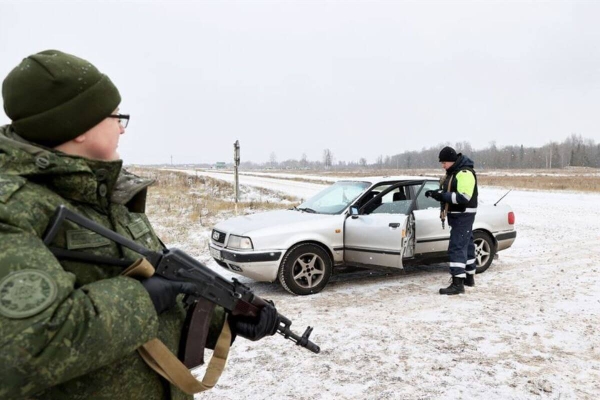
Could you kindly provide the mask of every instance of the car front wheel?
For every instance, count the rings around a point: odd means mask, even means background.
[[[496,252],[496,247],[494,242],[491,236],[484,232],[479,231],[475,231],[473,234],[475,249],[476,269],[476,273],[482,273],[487,270],[492,263],[494,257]]]
[[[283,259],[278,275],[280,282],[285,289],[293,294],[306,295],[320,292],[325,287],[329,280],[332,272],[332,262],[330,256],[322,247],[315,244],[305,244],[307,243],[294,246],[287,252]]]

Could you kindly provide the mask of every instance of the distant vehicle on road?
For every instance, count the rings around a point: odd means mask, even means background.
[[[219,265],[231,271],[258,281],[279,281],[285,289],[294,294],[305,295],[320,292],[328,283],[334,267],[349,266],[380,269],[385,268],[401,269],[405,264],[423,264],[445,261],[449,239],[449,227],[442,228],[440,220],[440,203],[424,195],[426,191],[440,188],[438,178],[399,176],[340,180],[293,209],[267,212],[232,218],[214,225],[209,246],[211,255]],[[477,274],[490,268],[496,252],[509,248],[516,239],[515,217],[510,205],[484,205],[480,203],[473,228],[476,251]]]

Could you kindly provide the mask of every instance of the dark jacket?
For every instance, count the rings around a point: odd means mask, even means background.
[[[446,171],[446,175],[442,185],[443,195],[443,202],[449,204],[448,212],[476,212],[478,201],[478,196],[477,177],[473,168],[475,163],[469,158],[459,153],[457,161]]]

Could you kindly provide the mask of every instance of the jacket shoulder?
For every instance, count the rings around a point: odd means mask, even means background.
[[[140,177],[129,172],[124,169],[122,169],[117,180],[111,199],[114,203],[124,205],[130,202],[135,197],[140,194],[142,195],[144,206],[145,204],[145,195],[147,188],[155,182],[155,180]]]
[[[6,204],[10,198],[23,186],[24,186],[27,181],[25,178],[19,176],[0,174],[0,203]]]
[[[468,180],[468,181],[475,180],[475,174],[473,170],[471,169],[461,169],[456,175],[457,179]]]

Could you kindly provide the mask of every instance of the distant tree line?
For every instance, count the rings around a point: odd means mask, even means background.
[[[400,168],[429,168],[438,165],[438,154],[442,146],[447,145],[453,146],[457,151],[465,154],[475,161],[479,168],[500,169],[545,169],[571,167],[587,167],[600,168],[600,144],[596,144],[593,140],[583,138],[579,135],[572,135],[561,143],[551,142],[541,147],[507,146],[500,148],[493,142],[486,148],[479,150],[474,150],[468,142],[448,143],[419,151],[406,152],[390,157],[391,167],[395,164]]]
[[[600,168],[600,145],[589,139],[585,139],[580,135],[573,134],[561,143],[551,142],[541,147],[526,147],[522,145],[498,147],[494,141],[484,149],[476,150],[466,141],[454,143],[444,143],[417,151],[407,151],[394,155],[378,156],[371,164],[363,157],[355,161],[336,161],[332,150],[328,148],[324,149],[321,160],[310,161],[304,153],[300,160],[291,159],[277,162],[276,154],[272,152],[269,162],[265,163],[242,162],[242,168],[248,169],[267,168],[290,169],[408,169],[439,168],[438,156],[440,149],[446,145],[454,147],[456,151],[467,155],[474,160],[478,168],[483,169],[551,169],[569,167],[585,167]]]

